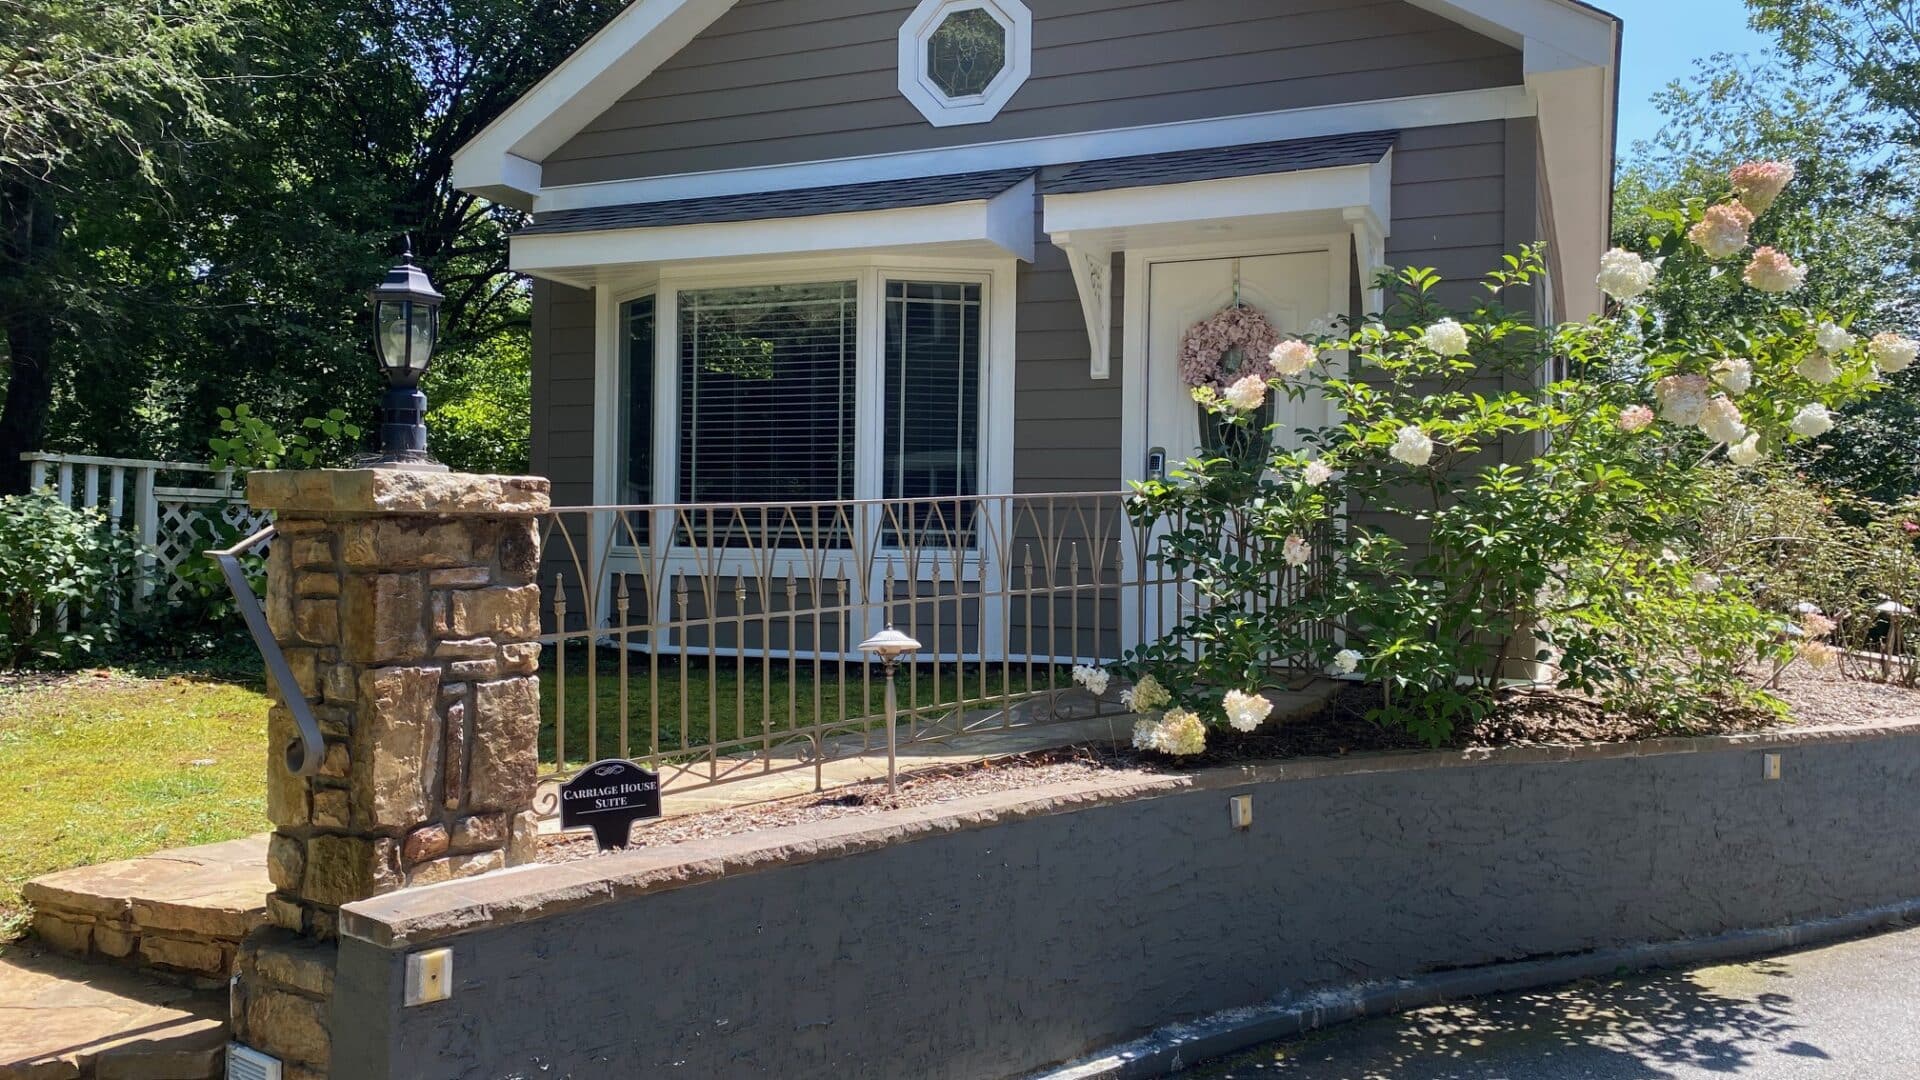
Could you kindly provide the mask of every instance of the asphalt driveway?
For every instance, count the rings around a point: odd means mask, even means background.
[[[1290,1078],[1301,1080],[1689,1080],[1704,1078],[1920,1080],[1920,927],[1746,963],[1587,981],[1573,986],[1462,1002],[1357,1023],[1274,1044],[1183,1073],[1208,1080]]]

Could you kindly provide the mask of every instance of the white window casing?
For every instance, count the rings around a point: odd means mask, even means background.
[[[899,29],[898,83],[900,91],[932,125],[941,127],[985,123],[995,118],[1031,73],[1032,15],[1022,0],[922,0]],[[980,94],[950,98],[928,71],[928,44],[945,20],[966,11],[982,11],[1000,25],[1005,37],[1004,65]]]

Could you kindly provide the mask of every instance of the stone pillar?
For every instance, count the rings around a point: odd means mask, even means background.
[[[546,479],[360,469],[251,473],[247,482],[250,505],[275,512],[277,531],[267,559],[267,619],[322,730],[326,750],[316,776],[291,775],[282,749],[299,734],[291,712],[278,700],[269,712],[269,866],[268,929],[241,951],[234,988],[235,1038],[317,1076],[326,1072],[326,1000],[332,983],[315,972],[316,955],[329,964],[341,905],[404,887],[436,883],[532,860],[536,843],[533,798],[537,774],[540,520],[549,505]]]

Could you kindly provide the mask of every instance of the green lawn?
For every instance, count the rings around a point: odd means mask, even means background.
[[[31,877],[67,867],[134,856],[159,849],[229,839],[266,829],[264,794],[264,732],[267,701],[263,686],[189,675],[145,677],[115,672],[104,676],[89,673],[0,687],[0,941],[20,914],[20,886]]]
[[[263,683],[193,673],[153,674],[116,671],[0,682],[0,942],[19,927],[21,887],[29,878],[67,867],[136,856],[164,848],[219,841],[264,830],[265,718],[268,702]],[[812,664],[746,664],[744,674],[730,661],[691,660],[684,671],[672,660],[660,661],[657,682],[645,656],[633,658],[627,683],[631,755],[645,757],[657,708],[663,751],[677,760],[696,758],[716,727],[722,740],[809,726],[817,715],[833,720],[881,714],[884,688],[877,669],[863,688],[858,664],[848,664],[843,703],[838,664],[823,664],[817,680]],[[900,674],[901,704],[997,700],[1006,682],[1015,692],[1065,683],[1065,675],[1036,666],[1030,684],[1025,667],[979,669],[946,665]],[[583,658],[575,656],[567,673],[567,757],[572,764],[619,754],[620,678],[616,660],[605,656],[590,685],[598,702],[597,749],[589,757],[588,676]],[[560,689],[550,666],[542,672],[542,760],[554,761],[553,719]]]
[[[884,682],[876,665],[863,683],[860,663],[845,664],[843,695],[841,664],[822,661],[817,678],[813,662],[762,661],[694,658],[684,664],[664,657],[655,669],[646,656],[637,653],[629,659],[626,705],[629,757],[647,756],[657,716],[661,754],[676,761],[699,757],[712,741],[746,740],[749,750],[762,738],[813,725],[816,717],[857,730],[861,717],[880,717],[884,707]],[[599,663],[590,676],[583,654],[569,656],[565,686],[565,757],[571,765],[620,755],[621,681],[617,657],[601,649]],[[1007,687],[1015,695],[1068,682],[1065,675],[1037,665],[1029,676],[1024,664],[1009,667],[947,664],[897,675],[901,708],[957,702],[996,702]],[[554,730],[560,687],[550,663],[542,669],[542,761],[555,761]],[[590,741],[589,700],[595,703],[594,739]]]

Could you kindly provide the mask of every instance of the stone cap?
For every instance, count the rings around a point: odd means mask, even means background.
[[[1562,764],[1683,754],[1724,753],[1920,737],[1920,715],[1861,725],[1807,725],[1728,735],[1658,738],[1636,742],[1465,749],[1378,751],[1335,757],[1308,757],[1142,776],[1138,771],[994,792],[872,814],[832,818],[657,847],[640,847],[571,862],[532,864],[436,885],[402,889],[342,907],[340,933],[386,948],[414,947],[469,931],[525,922],[776,866],[828,860],[925,838],[1117,803],[1196,791],[1244,789],[1247,785],[1449,768]]]
[[[545,477],[423,472],[398,469],[359,468],[307,470],[261,470],[246,474],[247,501],[254,510],[322,514],[417,514],[531,516],[550,511],[550,483]]]

